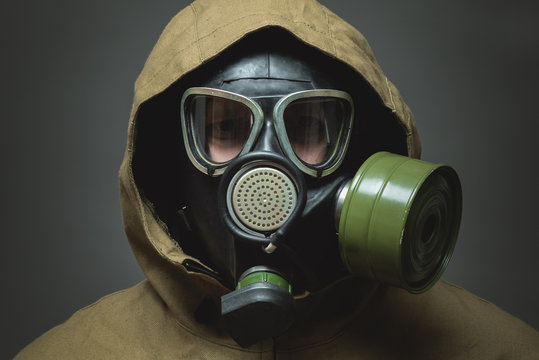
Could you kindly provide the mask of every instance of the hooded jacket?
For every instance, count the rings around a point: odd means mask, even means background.
[[[15,359],[344,359],[452,359],[539,358],[539,334],[532,328],[486,301],[476,297],[456,286],[441,281],[423,295],[412,295],[403,290],[374,284],[351,286],[355,279],[348,279],[297,303],[304,320],[284,335],[244,348],[236,344],[223,329],[218,316],[219,297],[230,291],[206,272],[212,270],[182,249],[182,241],[171,236],[171,231],[141,184],[150,179],[161,179],[158,169],[171,161],[158,156],[145,162],[155,165],[137,176],[135,155],[146,132],[151,132],[152,124],[159,122],[160,113],[154,109],[162,102],[156,100],[192,72],[249,34],[268,27],[278,27],[290,33],[300,41],[345,64],[365,80],[385,110],[398,124],[404,135],[407,156],[420,157],[420,143],[411,113],[394,86],[383,73],[364,37],[355,29],[326,8],[313,0],[197,0],[174,17],[162,33],[136,82],[133,106],[129,122],[127,147],[120,171],[120,190],[125,230],[134,253],[147,279],[134,287],[107,296],[76,313],[64,323],[50,330],[21,351]],[[149,109],[153,115],[142,124],[140,120]]]

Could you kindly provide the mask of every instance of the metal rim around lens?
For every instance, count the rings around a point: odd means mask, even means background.
[[[354,104],[351,96],[347,93],[343,91],[331,89],[315,89],[296,92],[288,95],[279,100],[275,106],[273,113],[275,124],[276,133],[280,144],[287,157],[303,172],[314,177],[320,177],[328,175],[335,171],[342,162],[349,144],[354,116]],[[332,97],[346,100],[350,105],[350,115],[343,127],[343,131],[336,142],[342,142],[342,146],[337,146],[334,151],[325,163],[315,166],[310,166],[300,160],[294,151],[288,139],[283,117],[286,107],[293,101],[309,97]]]
[[[219,163],[213,162],[205,156],[203,151],[199,147],[195,139],[192,131],[193,125],[191,124],[192,120],[190,117],[186,116],[185,109],[186,102],[189,97],[195,95],[209,95],[237,101],[248,107],[253,112],[253,126],[250,134],[241,151],[236,157],[240,156],[250,151],[255,140],[263,125],[263,112],[259,105],[247,97],[227,91],[218,89],[202,87],[193,87],[186,90],[182,96],[180,113],[184,144],[188,156],[190,160],[197,169],[206,174],[213,176],[221,175],[230,161]]]

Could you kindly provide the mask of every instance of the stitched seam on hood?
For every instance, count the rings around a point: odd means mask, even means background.
[[[195,17],[194,23],[195,25],[195,41],[197,45],[199,57],[199,59],[201,62],[203,61],[202,54],[200,46],[199,38],[198,23],[198,15],[196,9],[193,5],[191,2],[190,7],[192,10]]]
[[[390,99],[392,106],[392,112],[396,113],[397,112],[396,107],[393,96],[389,83],[389,81],[387,77],[385,77],[385,81],[386,85],[387,88],[389,93]]]
[[[295,24],[301,24],[305,26],[322,35],[328,36],[329,33],[318,30],[310,23],[303,21],[299,20],[295,20],[289,17],[278,14],[271,14],[270,12],[269,17],[272,18],[276,18],[283,19]],[[255,16],[268,16],[268,13],[254,13],[247,15],[234,19],[234,20],[216,28],[212,31],[199,39],[204,39],[211,36],[211,35],[220,30],[231,25],[232,25],[241,20]]]
[[[175,52],[170,52],[173,54],[170,60],[162,66],[150,77],[143,83],[140,84],[140,89],[145,88],[150,83],[176,59],[177,56],[196,43],[198,47],[200,60],[203,61],[200,46],[200,41],[210,37],[216,32],[222,29],[235,24],[238,21],[254,16],[267,16],[267,13],[256,13],[244,16],[243,16],[216,28],[209,33],[199,38],[197,31],[197,40],[190,43]],[[311,29],[315,32],[328,38],[328,33],[317,30],[312,24],[303,21],[290,19],[291,18],[276,14],[271,14],[272,19],[273,18],[283,19],[294,24],[301,24]],[[259,23],[253,27],[250,27],[243,31],[241,35],[243,37],[249,33],[262,28],[262,27]],[[284,27],[279,24],[277,24],[273,21],[264,21],[265,26],[269,26]],[[235,42],[227,43],[227,47],[233,44]],[[307,43],[308,45],[313,46],[312,44]],[[286,29],[287,31],[291,31],[290,29]],[[298,34],[292,33],[296,36]],[[187,73],[183,73],[182,76],[186,74]]]
[[[333,49],[333,53],[334,53],[336,57],[338,57],[337,52],[334,36],[331,30],[329,15],[326,8],[324,7],[322,7],[323,10],[326,18],[328,29],[328,36],[331,40],[331,42]]]

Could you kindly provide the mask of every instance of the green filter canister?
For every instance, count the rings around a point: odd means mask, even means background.
[[[449,166],[431,163],[385,152],[379,152],[368,158],[358,171],[347,189],[339,219],[339,248],[341,257],[346,267],[353,274],[403,288],[413,293],[420,293],[426,291],[438,280],[448,264],[454,248],[459,228],[462,210],[462,192],[459,179],[455,171]]]

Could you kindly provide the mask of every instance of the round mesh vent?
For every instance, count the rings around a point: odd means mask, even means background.
[[[297,203],[297,195],[295,187],[290,178],[283,172],[273,168],[265,167],[260,167],[248,171],[239,178],[234,187],[231,200],[236,217],[247,227],[254,230],[263,232],[275,230],[282,226],[291,214]]]

